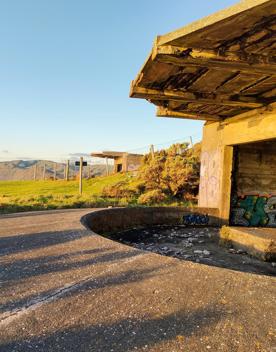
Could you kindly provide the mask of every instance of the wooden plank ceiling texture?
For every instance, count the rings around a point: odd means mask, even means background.
[[[276,0],[246,0],[238,4],[169,34],[157,37],[151,53],[136,79],[132,82],[130,96],[137,98],[144,98],[157,106],[157,116],[188,118],[211,121],[218,121],[235,116],[254,109],[267,106],[275,102],[276,80]]]

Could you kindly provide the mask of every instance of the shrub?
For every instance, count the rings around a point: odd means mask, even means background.
[[[121,198],[129,199],[137,197],[145,190],[145,186],[143,182],[139,181],[134,183],[131,179],[130,181],[122,181],[117,183],[113,185],[109,185],[103,188],[102,195],[104,197],[110,198],[114,198],[123,199]]]
[[[158,190],[174,198],[181,199],[188,199],[195,198],[198,193],[200,160],[200,144],[195,145],[193,148],[188,148],[188,143],[183,143],[181,144],[174,144],[168,149],[155,152],[154,157],[150,154],[145,155],[143,159],[142,165],[139,171],[139,178],[146,186],[146,190]]]
[[[145,205],[151,205],[155,204],[160,203],[166,200],[167,197],[161,190],[157,189],[156,190],[152,190],[145,193],[141,195],[140,196],[138,199],[138,204]]]

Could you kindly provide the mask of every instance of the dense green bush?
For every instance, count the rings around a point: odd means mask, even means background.
[[[188,148],[188,144],[184,143],[182,144],[174,144],[168,149],[155,152],[154,155],[149,154],[145,155],[142,165],[139,172],[139,177],[145,184],[147,191],[152,190],[158,190],[170,197],[181,199],[191,199],[196,197],[198,193],[200,161],[200,144],[195,145],[193,148]]]
[[[193,148],[189,148],[186,142],[181,144],[173,144],[170,148],[157,151],[153,155],[149,154],[145,155],[138,173],[137,177],[131,176],[124,180],[111,185],[105,186],[101,195],[106,198],[118,199],[131,202],[148,205],[159,204],[168,201],[185,201],[194,200],[198,193],[199,180],[200,154],[200,144],[195,145]]]

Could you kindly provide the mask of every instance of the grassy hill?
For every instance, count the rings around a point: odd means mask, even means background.
[[[67,208],[88,207],[101,207],[109,205],[125,205],[122,203],[115,199],[106,199],[101,196],[104,187],[108,185],[112,185],[122,181],[130,180],[133,177],[129,174],[115,174],[108,176],[103,176],[87,180],[83,180],[83,194],[79,196],[78,181],[68,181],[68,182],[61,180],[55,181],[51,180],[39,181],[0,181],[0,213],[6,213],[22,211]]]

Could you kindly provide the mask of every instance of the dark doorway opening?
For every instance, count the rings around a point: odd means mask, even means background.
[[[257,142],[253,143],[238,145],[234,147],[231,196],[230,224],[236,226],[249,226],[276,227],[276,140]]]
[[[122,170],[122,164],[117,164],[117,172],[121,172]]]

